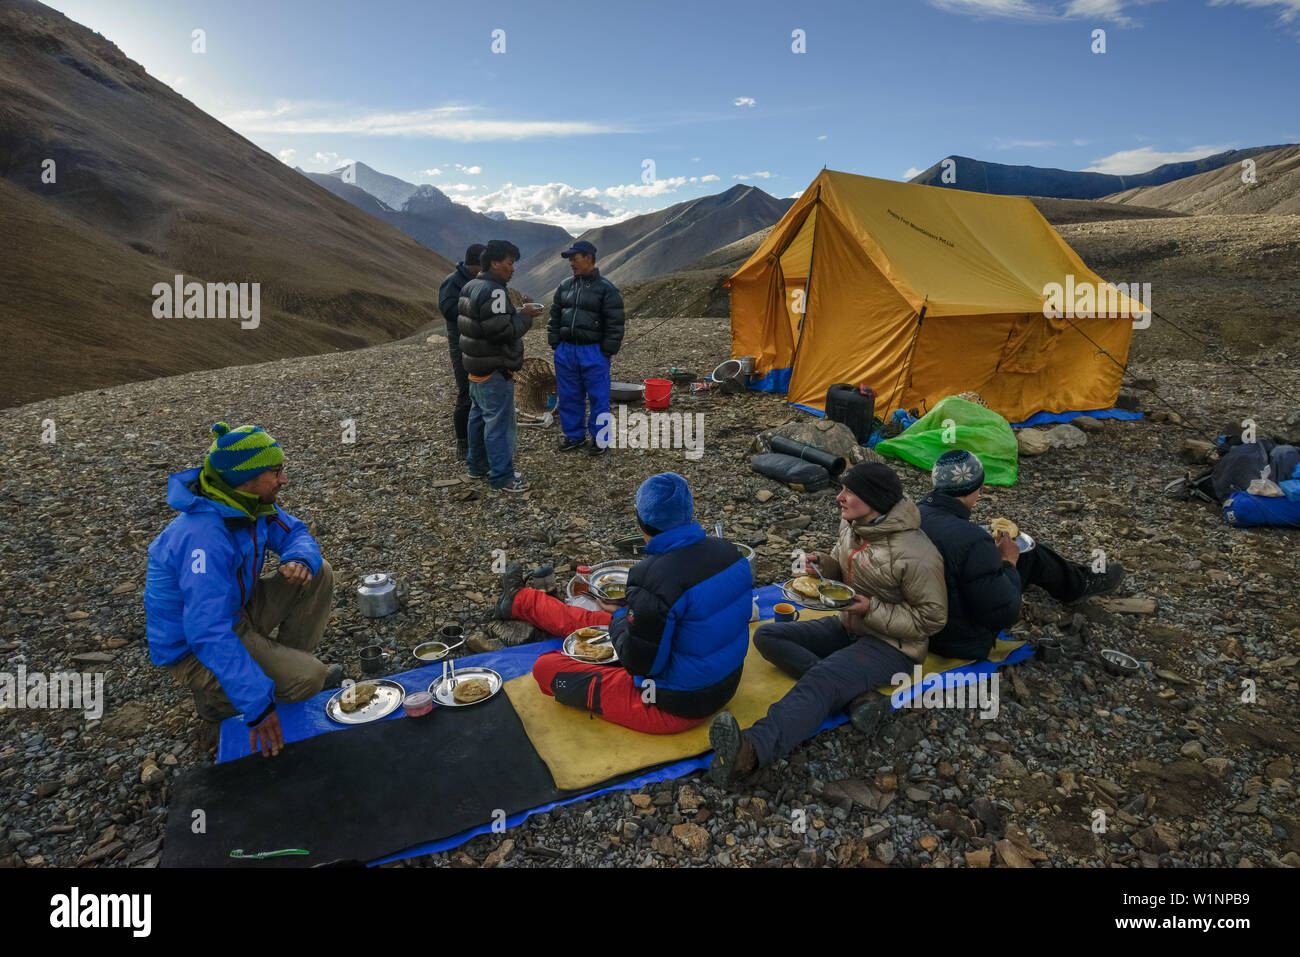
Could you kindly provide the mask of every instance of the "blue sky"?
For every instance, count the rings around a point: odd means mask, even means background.
[[[1300,142],[1300,0],[863,0],[798,4],[761,2],[451,3],[389,0],[52,0],[51,6],[112,39],[126,54],[200,107],[289,164],[320,172],[354,159],[412,182],[432,184],[477,209],[557,223],[575,231],[746,183],[783,197],[799,193],[823,166],[897,180],[955,153],[1005,163],[1128,173],[1229,148]],[[492,53],[493,30],[504,30],[504,53]],[[203,29],[207,51],[194,53],[193,30]],[[803,31],[806,53],[792,52],[795,30]],[[1105,53],[1092,52],[1097,29],[1105,31]]]

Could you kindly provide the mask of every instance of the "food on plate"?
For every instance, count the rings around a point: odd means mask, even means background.
[[[343,712],[351,714],[366,707],[378,690],[376,685],[368,682],[354,685],[351,689],[345,690],[342,695],[340,706]]]
[[[488,680],[481,678],[466,679],[457,683],[453,693],[454,700],[458,703],[469,703],[487,697],[491,692],[491,686]]]
[[[819,592],[820,580],[810,576],[803,576],[793,580],[790,585],[791,589],[800,595],[814,600],[819,597]]]
[[[605,600],[623,600],[626,596],[626,585],[622,583],[610,583],[606,585],[600,586],[600,590]]]
[[[996,538],[1000,532],[1005,532],[1013,541],[1019,534],[1019,530],[1017,525],[1009,519],[1003,517],[999,517],[991,520],[989,524],[989,530],[991,535]]]
[[[586,627],[576,630],[575,635],[579,638],[588,641],[604,637],[607,633],[603,629],[595,627]]]
[[[602,661],[613,657],[615,652],[612,646],[608,643],[594,644],[587,641],[578,641],[574,647],[574,655],[598,661]]]
[[[819,592],[820,596],[830,601],[839,602],[849,602],[853,597],[853,592],[846,586],[835,584],[825,584],[820,587]]]

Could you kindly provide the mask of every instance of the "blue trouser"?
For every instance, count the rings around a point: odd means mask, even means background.
[[[468,443],[467,464],[470,471],[475,474],[488,473],[491,487],[501,488],[514,480],[513,456],[516,443],[517,431],[514,404],[514,382],[497,370],[484,382],[470,381],[469,389],[472,405],[468,421]]]
[[[805,621],[764,623],[754,632],[754,646],[764,657],[798,682],[747,731],[761,767],[787,754],[813,734],[828,716],[845,708],[853,699],[867,690],[890,684],[893,676],[899,673],[911,676],[914,661],[896,647],[879,638],[850,634],[836,615]]]
[[[557,387],[557,407],[562,431],[567,438],[581,440],[588,432],[594,444],[601,427],[610,420],[600,418],[602,414],[608,416],[610,412],[610,360],[601,352],[599,344],[579,345],[563,342],[556,347],[554,358]],[[589,418],[587,412],[588,402],[590,406]]]

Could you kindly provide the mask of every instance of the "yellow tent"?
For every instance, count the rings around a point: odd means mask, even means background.
[[[878,415],[897,408],[928,408],[947,395],[974,390],[1010,422],[1021,421],[1036,413],[1108,409],[1117,397],[1134,321],[1142,306],[1092,272],[1027,199],[888,181],[824,169],[731,280],[732,357],[755,356],[756,388],[788,392],[790,403],[823,411],[829,384],[867,384],[876,390]],[[1121,318],[1086,317],[1093,311]]]

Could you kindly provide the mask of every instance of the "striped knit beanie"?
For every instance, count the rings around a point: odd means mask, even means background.
[[[247,425],[232,429],[225,422],[219,422],[210,428],[217,437],[208,450],[206,462],[232,489],[254,478],[264,471],[280,466],[285,458],[283,451],[273,438],[259,427]]]
[[[955,449],[943,452],[932,469],[932,482],[935,490],[959,498],[972,493],[983,485],[985,478],[982,463],[974,453],[963,449]]]

